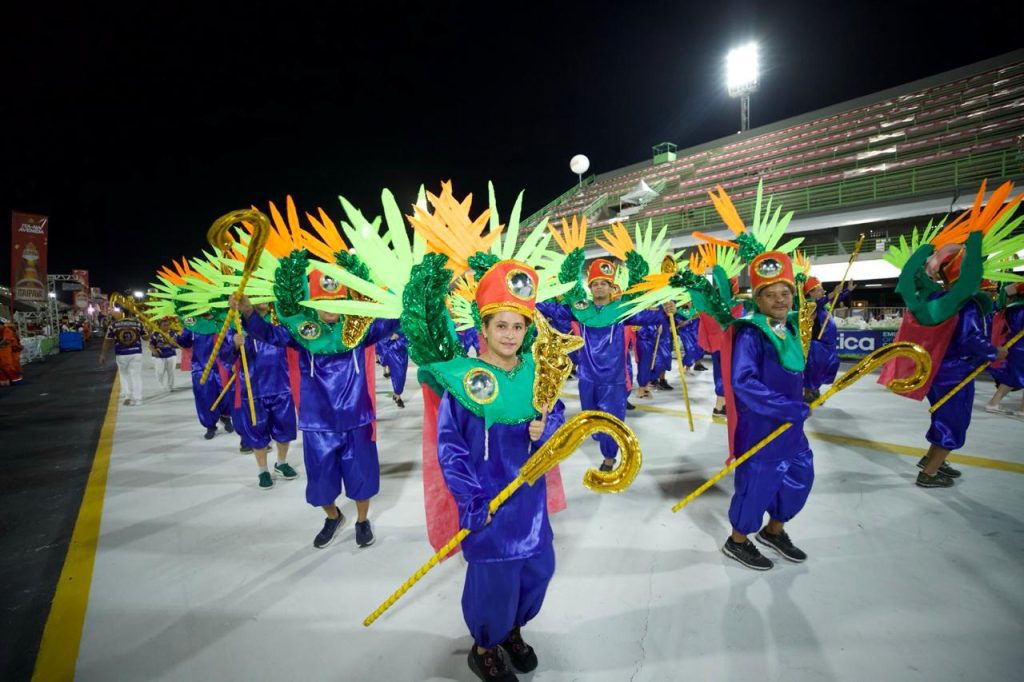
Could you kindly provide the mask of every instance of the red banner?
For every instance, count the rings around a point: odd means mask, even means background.
[[[46,270],[48,217],[12,211],[11,275],[13,297],[17,300],[35,302],[45,302],[47,298]]]
[[[77,278],[82,283],[82,289],[74,293],[75,307],[83,310],[87,308],[89,301],[89,275],[88,270],[78,269],[73,269],[71,272],[72,276]]]

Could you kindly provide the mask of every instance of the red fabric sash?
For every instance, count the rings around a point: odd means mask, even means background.
[[[735,432],[737,421],[737,409],[732,384],[731,371],[734,333],[735,327],[731,326],[727,329],[722,331],[720,353],[720,365],[726,404],[725,404],[728,433],[728,454],[725,464],[731,463],[736,456],[734,448]],[[717,327],[717,322],[711,319],[711,323]],[[702,330],[705,325],[702,321],[700,326]]]
[[[376,359],[375,346],[369,343],[365,348],[365,370],[367,386],[370,398],[374,416],[372,431],[372,439],[375,443],[377,439],[377,421],[376,417],[377,411],[377,402],[375,389]]]
[[[292,394],[294,406],[298,410],[300,402],[300,383],[301,375],[299,365],[299,357],[298,352],[295,348],[287,347],[286,352],[290,390]]]
[[[1006,343],[1010,336],[1009,324],[1006,317],[1005,309],[1001,309],[994,315],[991,333],[991,342],[997,349]],[[1005,359],[997,361],[993,361],[989,366],[997,369],[1004,367],[1006,363]]]
[[[187,372],[191,372],[191,348],[182,348],[181,359],[179,366],[179,370]]]
[[[920,401],[926,396],[938,371],[951,339],[959,316],[955,315],[939,325],[926,326],[917,321],[908,309],[904,314],[902,322],[895,339],[896,342],[907,341],[919,344],[927,350],[931,358],[931,372],[926,382],[921,388],[909,393],[897,394],[907,398]],[[913,373],[915,365],[911,359],[900,357],[888,362],[883,368],[877,383],[886,385],[894,379],[908,377]]]

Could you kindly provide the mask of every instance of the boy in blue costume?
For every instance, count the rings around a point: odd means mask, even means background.
[[[197,416],[201,425],[207,429],[203,437],[208,440],[213,438],[217,431],[218,418],[227,433],[234,433],[234,428],[231,418],[231,404],[226,398],[221,400],[214,411],[210,409],[223,389],[217,360],[205,383],[199,383],[211,353],[224,317],[216,318],[209,311],[197,317],[187,316],[182,319],[185,330],[174,339],[183,348],[191,348],[191,371],[192,385]]]

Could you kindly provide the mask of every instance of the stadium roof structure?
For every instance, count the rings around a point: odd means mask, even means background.
[[[1024,179],[1024,49],[1008,54],[679,151],[670,143],[655,145],[650,159],[583,179],[528,218],[525,225],[532,226],[545,217],[554,221],[574,215],[586,216],[591,227],[588,247],[603,227],[620,220],[629,224],[650,218],[657,229],[665,224],[676,248],[691,245],[693,230],[714,233],[725,229],[706,194],[719,184],[729,192],[742,215],[749,215],[759,180],[785,209],[796,211],[792,232],[946,213],[968,205],[982,179]],[[645,186],[653,191],[639,196],[636,190]]]

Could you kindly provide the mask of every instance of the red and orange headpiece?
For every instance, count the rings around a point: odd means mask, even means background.
[[[489,315],[504,311],[518,313],[532,321],[536,308],[536,299],[539,282],[539,277],[533,268],[523,263],[513,260],[505,260],[495,264],[481,277],[477,286],[475,297],[481,319]]]
[[[594,260],[589,266],[587,281],[588,285],[593,282],[599,280],[607,280],[610,284],[614,284],[617,267],[611,260],[600,258]]]
[[[752,290],[755,296],[762,287],[781,282],[788,284],[792,291],[796,293],[793,265],[792,261],[788,255],[779,251],[769,251],[760,254],[753,258],[750,264],[749,268]]]
[[[340,282],[318,270],[313,270],[309,275],[308,279],[310,298],[312,300],[329,300],[345,298],[347,295],[347,289]]]

